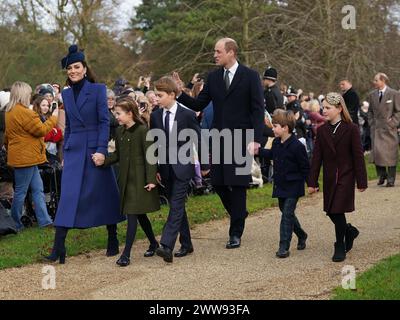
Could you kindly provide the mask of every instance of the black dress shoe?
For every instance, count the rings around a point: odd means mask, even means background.
[[[289,257],[290,253],[290,251],[289,250],[281,249],[283,250],[279,249],[276,253],[276,256],[279,258],[285,258]]]
[[[241,240],[240,238],[236,236],[231,236],[229,240],[226,245],[226,248],[229,249],[239,248],[241,244]]]
[[[144,257],[150,257],[154,256],[156,249],[159,248],[159,245],[158,242],[156,246],[150,245],[148,249],[144,254]]]
[[[178,257],[183,257],[189,254],[193,253],[194,250],[193,247],[188,248],[182,247],[176,252],[175,252],[174,256],[180,258]]]
[[[173,259],[172,250],[167,247],[161,246],[160,247],[156,249],[156,254],[161,257],[162,257],[165,262],[172,263],[173,261]]]
[[[297,250],[304,250],[306,247],[306,241],[308,237],[308,236],[305,232],[305,236],[302,238],[300,238],[298,239]]]
[[[392,182],[387,182],[386,187],[394,187],[394,183]]]
[[[386,177],[384,176],[380,176],[379,180],[377,184],[378,186],[383,185],[386,179]]]
[[[130,263],[130,258],[124,255],[122,255],[116,262],[116,264],[122,267],[125,267],[129,265]]]

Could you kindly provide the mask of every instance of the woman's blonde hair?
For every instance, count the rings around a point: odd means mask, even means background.
[[[350,115],[344,100],[341,94],[335,92],[331,92],[326,95],[325,101],[329,104],[336,107],[337,108],[342,107],[341,116],[343,121],[350,123],[352,122],[352,119]]]
[[[28,108],[30,104],[32,89],[28,83],[17,81],[12,86],[10,92],[10,100],[8,104],[7,103],[6,112],[7,112],[11,111],[14,107],[15,105],[19,104],[24,106]]]
[[[318,101],[317,100],[313,100],[310,104],[310,110],[311,112],[315,112],[319,113],[321,108],[320,109],[320,105]]]

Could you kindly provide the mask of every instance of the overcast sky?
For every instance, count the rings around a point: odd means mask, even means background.
[[[143,1],[139,0],[123,0],[122,3],[121,8],[121,12],[125,14],[123,15],[126,15],[127,21],[128,22],[130,17],[132,17],[133,11],[134,13],[133,7],[138,5]]]

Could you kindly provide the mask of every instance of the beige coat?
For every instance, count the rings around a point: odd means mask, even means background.
[[[398,159],[398,146],[399,140],[397,130],[400,123],[400,92],[396,91],[388,86],[379,104],[379,91],[375,90],[370,93],[367,99],[370,105],[368,116],[371,129],[372,152],[370,160],[378,166],[396,166]]]

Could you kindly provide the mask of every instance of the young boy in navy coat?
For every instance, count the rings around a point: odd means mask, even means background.
[[[279,207],[282,213],[280,228],[280,238],[279,249],[275,255],[280,258],[287,258],[290,254],[289,249],[293,231],[298,238],[297,250],[301,250],[305,249],[306,245],[307,234],[302,228],[295,214],[295,211],[298,199],[305,195],[305,180],[308,175],[310,167],[305,147],[292,133],[297,121],[292,111],[286,111],[278,109],[273,114],[272,122],[274,134],[276,138],[273,143],[271,150],[259,148],[258,154],[262,157],[273,160],[274,176],[273,197],[277,197],[279,201]]]

